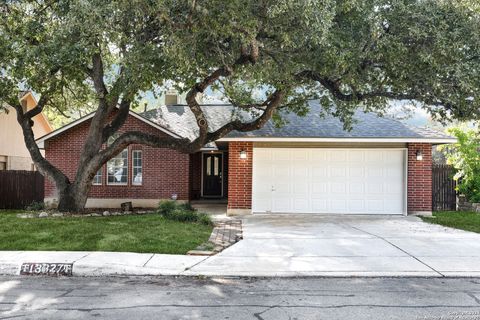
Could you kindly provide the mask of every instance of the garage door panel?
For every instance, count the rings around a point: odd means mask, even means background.
[[[327,155],[328,157],[328,154],[318,149],[314,149],[310,151],[311,153],[311,160],[314,162],[328,162]]]
[[[327,204],[328,200],[326,199],[312,199],[311,202],[311,212],[322,213],[327,213],[328,209],[328,205]]]
[[[303,183],[295,182],[293,185],[293,193],[296,194],[307,195],[309,191],[309,186],[307,183]]]
[[[338,178],[336,177],[345,178],[347,175],[347,168],[344,166],[330,166],[330,175],[328,175],[332,178]]]
[[[365,168],[361,167],[356,163],[349,168],[349,177],[352,178],[356,178],[354,177],[360,178],[364,178],[365,176]]]
[[[292,203],[292,199],[288,198],[284,198],[280,197],[279,199],[275,199],[275,200],[276,201],[272,202],[272,211],[275,212],[280,212],[285,213],[292,212],[293,210],[291,203]]]
[[[309,212],[310,208],[310,204],[308,199],[306,198],[302,199],[294,199],[293,206],[294,204],[294,211],[297,212]]]
[[[349,202],[349,208],[348,212],[355,213],[360,213],[365,212],[366,208],[365,207],[365,200],[361,199],[351,199]]]
[[[314,182],[310,185],[312,185],[312,195],[315,196],[322,195],[326,195],[328,188],[328,183],[324,182]]]
[[[343,195],[344,194],[345,194],[347,187],[346,183],[336,183],[334,182],[330,184],[330,192],[334,194],[338,194],[339,193]]]
[[[348,187],[349,187],[349,191],[350,195],[359,195],[363,196],[363,195],[365,191],[365,186],[363,182],[358,182],[360,183],[350,183]]]
[[[275,161],[288,161],[292,160],[291,157],[292,152],[288,149],[275,149],[274,153],[273,151],[272,154],[272,159]]]
[[[373,162],[377,163],[379,162],[383,162],[384,155],[384,151],[370,150],[367,152],[366,153],[366,161],[369,162]]]
[[[363,162],[365,159],[365,151],[361,150],[353,150],[355,151],[350,151],[348,154],[348,161],[351,162],[355,163],[356,162]]]
[[[384,190],[383,186],[381,183],[377,183],[373,182],[375,183],[366,183],[366,194],[369,194],[375,196],[379,194],[382,194]]]
[[[343,162],[347,160],[347,151],[339,150],[335,150],[333,151],[329,151],[328,154],[328,159],[333,162]]]
[[[265,148],[254,148],[254,184],[253,207],[254,211],[262,211],[304,213],[372,213],[383,214],[394,213],[399,214],[404,211],[404,151],[400,150],[370,149],[342,150],[335,149]]]
[[[330,209],[332,213],[346,213],[348,212],[347,207],[347,201],[344,199],[332,199],[328,202],[330,202]]]
[[[317,178],[327,178],[328,176],[328,168],[326,165],[322,166],[319,166],[318,164],[315,164],[311,165],[311,173],[312,177]]]

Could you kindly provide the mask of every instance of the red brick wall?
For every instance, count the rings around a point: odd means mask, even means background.
[[[408,205],[408,212],[428,211],[432,211],[432,145],[427,143],[408,143],[408,197],[407,201]],[[423,154],[423,160],[417,160],[416,154],[419,149]]]
[[[252,167],[253,143],[249,142],[229,142],[228,165],[228,209],[251,209],[252,199]],[[247,159],[240,159],[240,153],[243,149],[247,152]]]
[[[198,152],[190,155],[190,199],[194,200],[195,199],[199,199],[201,196],[201,186],[202,164],[202,152]]]
[[[102,166],[102,185],[93,185],[89,194],[89,198],[116,198],[147,199],[161,199],[170,198],[173,193],[177,193],[180,200],[189,200],[189,155],[180,153],[174,150],[161,148],[156,148],[140,145],[129,145],[128,185],[106,185],[107,177],[106,166]],[[88,120],[47,141],[46,146],[46,158],[66,174],[72,181],[74,178],[83,144],[90,122]],[[132,185],[132,150],[142,150],[143,164],[143,185],[139,186]],[[123,132],[135,130],[158,135],[166,135],[157,129],[129,115],[129,117],[119,132]],[[56,197],[55,185],[46,179],[45,188],[45,197]]]

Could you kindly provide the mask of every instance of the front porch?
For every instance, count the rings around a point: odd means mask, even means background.
[[[224,149],[217,149],[215,150],[207,150],[198,152],[190,155],[190,201],[195,202],[201,201],[203,204],[222,203],[227,204],[228,192],[228,150]]]
[[[252,163],[253,147],[252,143],[235,142],[225,143],[216,143],[216,148],[211,150],[204,150],[190,155],[190,182],[189,199],[196,208],[202,209],[208,208],[217,214],[225,214],[228,210],[228,215],[242,215],[251,213],[252,168]]]

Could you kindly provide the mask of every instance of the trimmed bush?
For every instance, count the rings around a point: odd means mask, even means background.
[[[45,205],[44,202],[38,202],[34,201],[29,205],[24,208],[28,211],[38,211],[43,210],[45,209]]]
[[[181,222],[189,222],[200,223],[206,225],[214,225],[209,215],[203,213],[199,213],[188,203],[178,203],[174,201],[167,200],[159,203],[158,213],[160,214],[165,218],[171,220]]]
[[[164,214],[164,217],[170,220],[182,222],[197,222],[198,220],[198,216],[196,212],[192,211],[185,210],[180,208],[177,208],[173,210],[166,214]]]
[[[177,208],[177,204],[173,201],[169,200],[164,200],[166,201],[162,201],[159,203],[158,212],[159,213],[163,215],[167,215],[168,214]]]
[[[204,225],[213,225],[213,222],[211,218],[208,214],[203,213],[199,213],[198,215],[199,217],[198,222]]]

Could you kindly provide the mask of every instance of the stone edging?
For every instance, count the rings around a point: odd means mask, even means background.
[[[17,218],[26,218],[24,219],[33,218],[46,218],[53,217],[51,218],[66,217],[82,218],[91,217],[121,216],[128,215],[141,215],[157,213],[154,211],[144,211],[140,210],[136,211],[127,211],[123,212],[119,211],[109,211],[107,210],[102,212],[94,212],[82,214],[77,214],[65,213],[54,211],[43,211],[38,213],[36,212],[32,212],[17,214]]]

